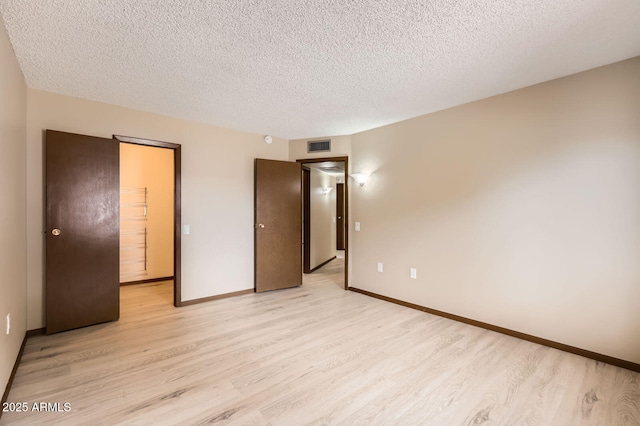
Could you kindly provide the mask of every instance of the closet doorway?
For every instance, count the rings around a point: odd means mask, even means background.
[[[120,143],[120,286],[144,284],[161,300],[173,300],[174,306],[181,306],[180,293],[179,255],[180,239],[180,145],[123,136],[114,136]]]
[[[181,145],[121,136],[115,136],[111,139],[49,130],[45,130],[45,227],[45,279],[46,333],[50,334],[105,322],[117,320],[120,314],[119,288],[120,250],[119,244],[120,236],[120,142],[169,149],[173,155],[173,164],[166,168],[173,171],[173,205],[167,208],[173,211],[173,253],[170,261],[173,265],[173,306],[181,306],[180,255],[180,177]],[[135,205],[139,200],[133,200],[130,204]]]

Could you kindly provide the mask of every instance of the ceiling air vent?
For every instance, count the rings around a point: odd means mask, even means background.
[[[308,153],[323,152],[330,152],[331,150],[331,140],[325,140],[323,141],[308,141]]]

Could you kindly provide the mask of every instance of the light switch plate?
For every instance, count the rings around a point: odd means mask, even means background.
[[[356,232],[360,231],[360,222],[355,222],[355,230]]]
[[[183,226],[183,234],[185,235],[189,235],[190,233],[190,225],[186,224],[184,225]]]
[[[377,271],[379,272],[383,272],[383,263],[379,262],[377,264]]]
[[[417,269],[415,268],[411,268],[410,271],[410,277],[413,279],[417,279]]]

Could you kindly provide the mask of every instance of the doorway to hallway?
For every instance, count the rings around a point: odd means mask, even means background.
[[[348,163],[348,157],[330,157],[325,158],[301,159],[297,160],[303,167],[303,267],[304,274],[311,274],[329,264],[341,265],[342,281],[344,290],[349,288],[347,267],[348,263],[348,181],[347,177]]]

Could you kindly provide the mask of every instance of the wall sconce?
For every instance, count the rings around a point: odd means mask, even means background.
[[[370,174],[364,173],[355,173],[350,175],[353,177],[360,186],[363,186],[366,182],[370,176]]]
[[[332,187],[325,187],[321,190],[323,191],[323,195],[328,195],[331,191],[334,188]]]

